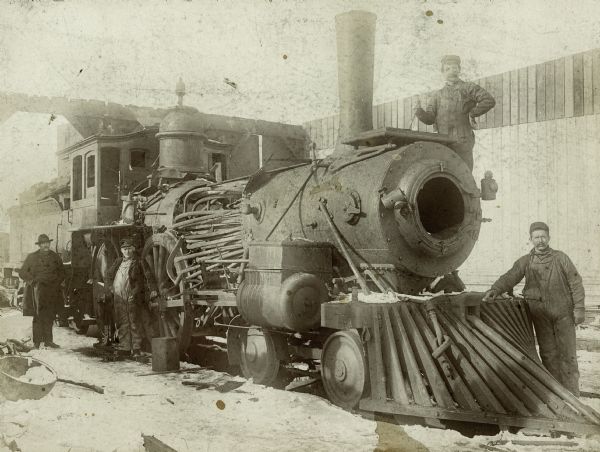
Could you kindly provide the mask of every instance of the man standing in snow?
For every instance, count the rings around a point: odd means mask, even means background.
[[[141,262],[136,255],[134,243],[131,238],[123,238],[120,243],[121,251],[123,256],[117,259],[107,272],[106,279],[106,287],[112,292],[114,299],[115,319],[117,326],[119,343],[117,350],[135,355],[139,354],[144,337],[151,341],[152,335],[152,327],[149,310],[146,304],[145,295],[145,278]]]
[[[543,365],[558,381],[575,395],[579,397],[579,375],[576,351],[576,341],[575,326],[583,322],[585,318],[584,303],[585,294],[582,279],[568,256],[563,252],[549,248],[549,228],[544,222],[536,222],[530,225],[530,239],[533,245],[531,252],[517,260],[511,269],[499,278],[486,293],[483,301],[493,300],[497,296],[510,290],[525,277],[525,285],[523,293],[531,313]]]
[[[59,346],[53,342],[53,325],[59,306],[63,302],[61,288],[61,284],[65,277],[63,263],[58,254],[50,250],[51,239],[46,234],[40,234],[36,243],[39,249],[27,256],[23,265],[19,271],[19,276],[32,287],[33,303],[33,310],[32,331],[34,347],[39,348],[42,343],[51,348],[58,348]]]
[[[457,140],[457,142],[448,146],[454,150],[466,163],[471,170],[473,169],[473,150],[475,139],[473,128],[475,118],[484,114],[495,106],[495,100],[491,94],[475,83],[462,81],[459,77],[461,69],[461,62],[459,57],[454,55],[447,55],[442,58],[441,65],[441,70],[447,84],[431,96],[425,110],[421,107],[420,102],[416,105],[415,114],[420,121],[428,125],[434,124],[437,132],[448,135]]]

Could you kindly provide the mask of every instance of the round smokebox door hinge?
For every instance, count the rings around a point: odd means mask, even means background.
[[[361,200],[359,194],[355,191],[350,191],[346,193],[344,201],[344,205],[343,209],[344,215],[344,219],[346,223],[354,225],[359,221],[361,213]]]
[[[240,212],[244,215],[252,215],[258,223],[261,223],[264,217],[265,208],[263,202],[259,201],[257,202],[243,201],[240,206]]]

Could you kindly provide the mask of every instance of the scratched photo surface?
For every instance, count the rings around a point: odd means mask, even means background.
[[[35,242],[39,234],[49,234],[55,247],[68,247],[69,231],[60,236],[57,224],[42,215],[15,230],[10,215],[20,205],[39,202],[43,193],[74,193],[68,184],[72,169],[61,161],[63,150],[93,136],[124,134],[156,126],[178,102],[208,115],[218,115],[226,125],[238,124],[253,136],[258,119],[288,131],[300,141],[283,152],[262,152],[246,169],[258,170],[274,155],[288,162],[325,158],[335,151],[340,129],[335,16],[355,9],[375,13],[372,119],[374,130],[386,127],[423,132],[438,131],[414,116],[418,106],[426,107],[445,84],[440,63],[444,55],[460,56],[460,79],[475,83],[495,98],[495,105],[474,122],[473,176],[478,186],[488,171],[499,187],[494,200],[481,202],[481,227],[472,250],[458,271],[468,290],[484,292],[520,257],[531,251],[529,224],[541,220],[549,225],[552,248],[566,252],[584,281],[586,322],[576,328],[581,391],[594,395],[600,391],[600,113],[600,2],[593,0],[479,0],[281,1],[277,0],[25,1],[4,0],[0,5],[0,225],[3,266],[37,249]],[[0,401],[0,451],[291,450],[477,450],[482,444],[499,450],[533,450],[524,433],[488,433],[471,439],[450,428],[442,430],[422,425],[394,425],[344,410],[325,400],[323,390],[283,391],[251,383],[216,368],[195,369],[197,364],[182,363],[191,372],[144,376],[152,367],[132,361],[105,362],[72,350],[92,346],[96,339],[54,326],[54,334],[60,350],[33,350],[30,355],[50,363],[60,378],[87,382],[103,389],[103,394],[58,382],[43,400]],[[31,336],[31,318],[4,307],[0,314],[0,341]],[[600,440],[562,437],[560,447],[600,451]],[[600,409],[600,396],[580,399],[594,409]],[[213,390],[238,383],[236,390]],[[149,435],[161,444],[149,447]],[[227,164],[214,160],[220,171]]]

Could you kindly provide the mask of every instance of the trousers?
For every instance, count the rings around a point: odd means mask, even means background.
[[[571,314],[557,318],[553,318],[535,305],[542,302],[529,302],[530,309],[538,343],[540,356],[544,366],[556,380],[576,396],[579,396],[579,374],[576,351],[576,337],[574,320]]]
[[[448,145],[451,149],[455,151],[465,162],[472,172],[474,164],[473,151],[474,145],[475,143],[474,138],[468,138],[453,144]]]
[[[119,348],[132,351],[138,351],[142,349],[145,340],[150,345],[151,340],[154,335],[154,330],[150,312],[147,306],[137,303],[130,302],[115,294],[114,298],[115,312],[115,318],[118,330]]]
[[[32,330],[33,342],[38,345],[43,342],[47,344],[53,342],[53,325],[56,315],[56,306],[59,300],[59,287],[54,285],[49,285],[42,283],[37,283],[33,288],[33,296],[34,310],[32,322]]]

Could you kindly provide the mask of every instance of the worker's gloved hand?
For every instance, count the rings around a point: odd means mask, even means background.
[[[582,308],[578,308],[574,310],[574,321],[575,325],[578,325],[584,322],[585,318],[585,310]]]
[[[499,295],[497,290],[493,289],[489,289],[485,294],[482,300],[483,302],[494,301],[497,296]]]
[[[150,300],[153,300],[158,297],[158,292],[156,290],[152,290],[150,294]]]
[[[463,106],[462,112],[465,114],[470,113],[477,104],[474,100],[469,100],[464,103]]]

